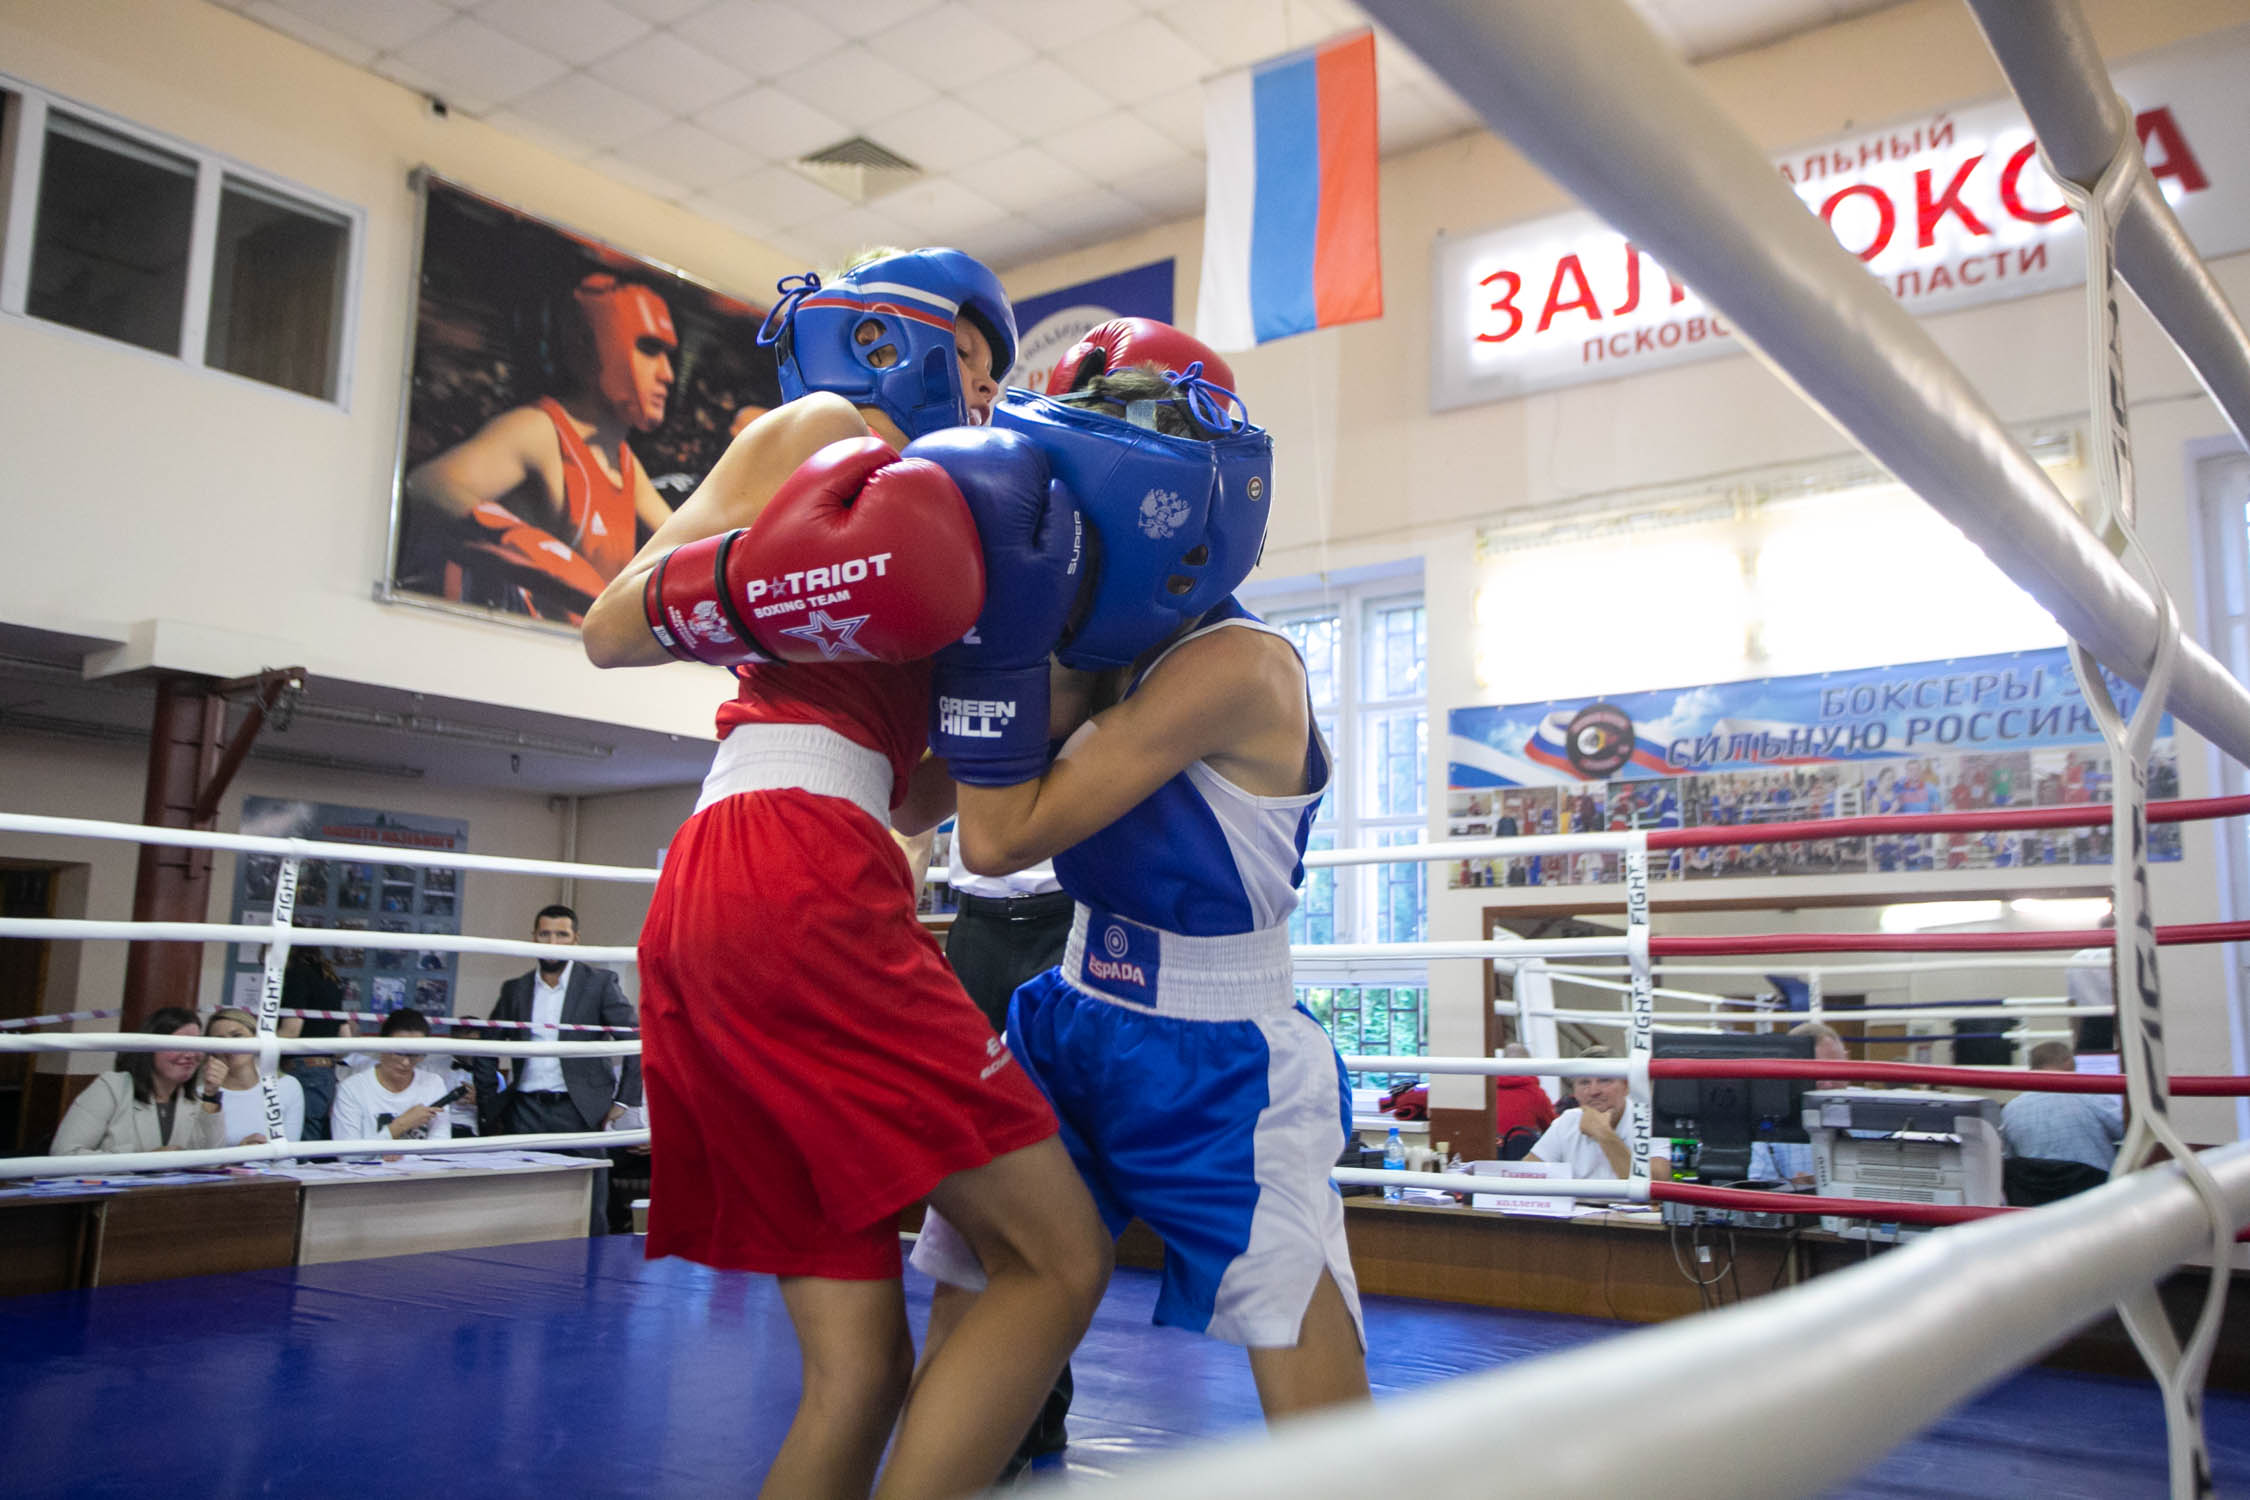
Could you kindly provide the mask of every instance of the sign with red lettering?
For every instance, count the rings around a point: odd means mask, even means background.
[[[1805,202],[1912,312],[1925,314],[2078,285],[2085,263],[2081,226],[2044,169],[2023,111],[2012,97],[1782,153],[1774,165]],[[1442,410],[1739,351],[1731,328],[1699,296],[1594,214],[1578,212],[1436,242],[1433,408]],[[2148,166],[2200,252],[2207,258],[2250,249],[2250,193],[2239,164],[2250,160],[2250,114],[2241,109],[2241,80],[2250,74],[2250,29],[2241,29],[2115,69],[2117,90],[2133,109]]]

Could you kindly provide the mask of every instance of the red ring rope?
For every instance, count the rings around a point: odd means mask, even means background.
[[[2065,805],[1920,814],[1885,814],[1776,823],[1653,829],[1646,831],[1646,846],[1650,851],[1833,838],[1854,838],[1878,834],[1947,834],[2107,825],[2111,820],[2111,804]],[[2146,819],[2151,823],[2185,822],[2250,814],[2250,795],[2148,802]]]
[[[1943,1226],[2022,1211],[2021,1207],[2006,1205],[1950,1205],[1833,1197],[1743,1189],[1722,1188],[1655,1179],[1649,1183],[1650,1202],[1670,1201],[1699,1206],[1780,1215],[1830,1215],[1887,1223],[1904,1223]],[[2250,1242],[2250,1227],[2234,1236],[2239,1242]]]
[[[1970,952],[2053,951],[2114,947],[2115,933],[2111,928],[2020,932],[1964,933],[1823,933],[1713,936],[1651,936],[1648,949],[1653,957],[1738,956],[1848,952]],[[2250,921],[2165,925],[2154,930],[2158,945],[2192,945],[2250,940]]]
[[[2123,1095],[2127,1080],[2120,1074],[2068,1073],[2049,1070],[2012,1070],[1853,1060],[1767,1059],[1734,1058],[1698,1059],[1655,1056],[1648,1063],[1651,1078],[1797,1078],[1876,1082],[1945,1084],[1980,1089]],[[2168,1081],[2174,1096],[2229,1097],[2250,1095],[2250,1076],[2216,1075],[2178,1075]]]

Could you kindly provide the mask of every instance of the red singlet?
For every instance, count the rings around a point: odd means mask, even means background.
[[[560,441],[564,483],[563,510],[568,531],[561,537],[605,579],[615,579],[637,550],[635,491],[640,467],[628,444],[620,442],[613,462],[619,479],[613,482],[582,436],[575,421],[554,397],[543,397],[538,404],[555,428]]]

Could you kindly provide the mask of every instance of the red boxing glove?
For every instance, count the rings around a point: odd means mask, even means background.
[[[662,557],[644,585],[644,615],[655,638],[675,657],[726,666],[758,662],[915,661],[966,635],[983,608],[985,575],[979,537],[967,504],[945,470],[926,460],[901,458],[884,440],[871,436],[829,444],[804,462],[781,486],[752,526],[685,544]]]
[[[1147,318],[1117,318],[1093,328],[1060,359],[1050,376],[1046,392],[1053,397],[1066,394],[1097,375],[1151,362],[1166,370],[1183,370],[1199,359],[1203,364],[1202,378],[1231,392],[1236,390],[1233,372],[1224,359],[1197,339],[1170,324]]]

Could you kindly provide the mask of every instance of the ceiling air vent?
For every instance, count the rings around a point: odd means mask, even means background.
[[[920,167],[870,140],[855,136],[799,159],[791,164],[798,172],[827,189],[855,202],[865,203],[909,185],[923,175]]]

